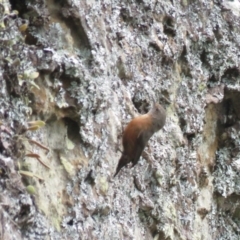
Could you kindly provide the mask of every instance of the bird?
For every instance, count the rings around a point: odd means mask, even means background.
[[[123,149],[122,155],[119,160],[117,168],[114,177],[118,174],[121,169],[129,163],[132,162],[132,167],[134,167],[137,163],[148,141],[152,136],[156,132],[160,130],[164,125],[166,120],[166,112],[164,108],[158,103],[154,103],[152,107],[149,112],[143,115],[138,116],[132,119],[125,129],[123,133],[122,141]]]

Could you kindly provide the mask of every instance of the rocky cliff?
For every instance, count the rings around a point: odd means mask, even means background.
[[[24,1],[4,0],[0,2],[0,212],[0,239],[87,239],[179,240],[240,239],[240,159],[240,83],[240,5],[239,1],[203,0],[199,1],[191,0],[125,0],[121,1],[109,0],[68,0]],[[133,117],[147,112],[153,102],[161,103],[167,111],[166,126],[151,138],[138,164],[133,168],[123,168],[117,177],[113,178],[122,150],[121,140],[123,129]]]

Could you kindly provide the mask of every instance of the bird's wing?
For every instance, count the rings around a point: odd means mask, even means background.
[[[137,139],[135,143],[135,148],[136,150],[132,160],[132,167],[136,165],[145,147],[146,143],[146,141],[144,141],[146,136],[145,135],[145,131],[143,131],[145,130],[141,131],[138,135]]]

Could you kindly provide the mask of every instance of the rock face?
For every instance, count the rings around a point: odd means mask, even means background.
[[[118,1],[68,0],[64,1],[42,0],[9,1],[0,2],[0,162],[0,239],[93,239],[180,240],[239,239],[240,231],[240,159],[240,109],[240,61],[239,57],[240,39],[240,14],[238,1],[183,0],[179,1],[129,0]],[[139,114],[146,113],[153,102],[160,102],[168,112],[165,127],[152,137],[135,168],[123,168],[116,179],[112,178],[120,156],[122,131],[129,121]]]

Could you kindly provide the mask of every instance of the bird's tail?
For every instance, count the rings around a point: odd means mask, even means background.
[[[129,157],[124,154],[122,154],[121,159],[120,157],[118,165],[116,171],[116,172],[113,177],[114,177],[118,174],[122,167],[123,167],[129,163],[130,161],[129,162]]]

